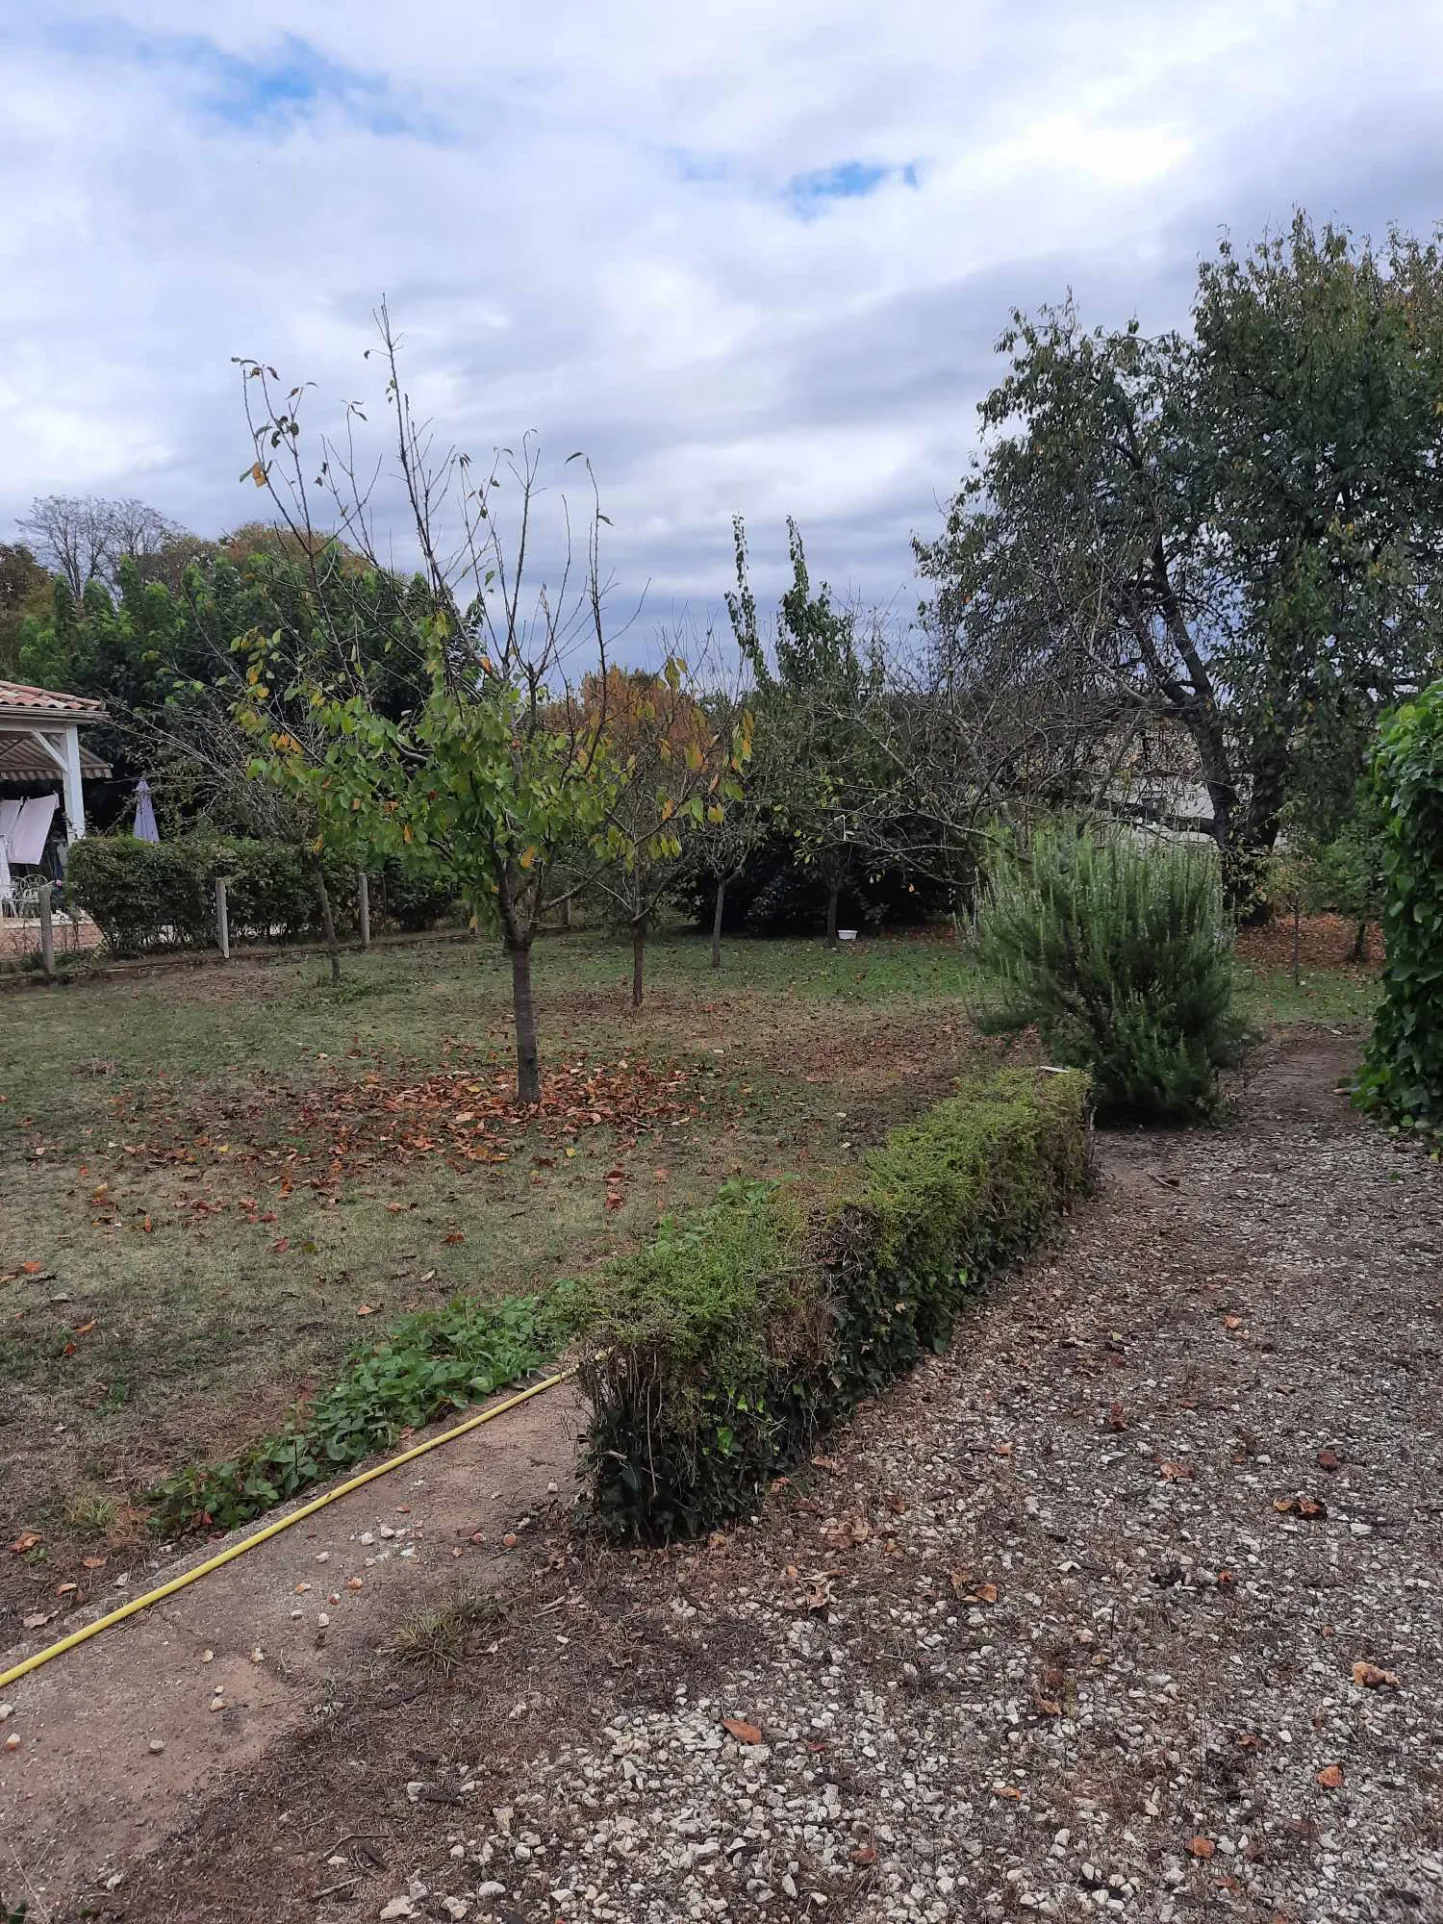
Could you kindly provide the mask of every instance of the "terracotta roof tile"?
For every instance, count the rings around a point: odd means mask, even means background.
[[[78,718],[101,719],[106,713],[102,702],[0,679],[0,714],[17,710],[26,714],[49,713],[73,715]]]

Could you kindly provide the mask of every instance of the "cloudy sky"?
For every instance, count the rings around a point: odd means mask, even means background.
[[[801,521],[815,572],[872,600],[911,606],[910,531],[931,530],[974,441],[974,403],[998,370],[991,346],[1009,310],[1074,291],[1089,318],[1184,323],[1197,259],[1225,228],[1250,239],[1301,205],[1373,231],[1443,218],[1443,9],[1427,0],[1148,0],[738,0],[688,7],[671,0],[549,0],[532,7],[464,0],[155,0],[0,0],[0,539],[39,492],[136,494],[203,533],[250,518],[258,498],[235,478],[250,458],[231,355],[255,354],[319,388],[309,405],[319,426],[349,398],[380,402],[369,315],[384,291],[406,337],[409,386],[445,435],[481,454],[534,428],[557,465],[575,447],[590,453],[613,525],[610,553],[622,600],[646,592],[646,623],[711,608],[730,571],[730,516],[746,515],[763,590],[778,582],[787,513]]]

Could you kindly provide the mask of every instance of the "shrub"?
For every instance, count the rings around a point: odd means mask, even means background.
[[[390,859],[383,866],[379,877],[381,902],[384,915],[406,932],[421,932],[434,927],[436,923],[454,914],[457,908],[457,891],[453,880],[419,863],[405,865]]]
[[[228,1530],[261,1514],[314,1483],[391,1446],[403,1432],[482,1399],[545,1363],[557,1347],[553,1313],[533,1297],[486,1305],[463,1299],[400,1319],[384,1339],[353,1350],[340,1381],[283,1431],[262,1437],[231,1460],[193,1465],[149,1490],[153,1524],[167,1536],[210,1525]]]
[[[977,952],[984,983],[975,1012],[980,1027],[995,1034],[1035,1025],[1055,1059],[1088,1070],[1100,1114],[1165,1119],[1204,1115],[1216,1101],[1219,1069],[1236,1060],[1241,1030],[1231,1011],[1233,971],[1217,861],[1214,852],[1174,842],[1141,843],[1123,834],[1095,837],[1065,823],[1037,831],[1028,848],[1002,856],[993,869],[978,917]]]
[[[188,945],[213,939],[213,911],[202,866],[196,861],[193,847],[186,842],[148,843],[127,835],[112,836],[90,835],[71,846],[66,873],[67,898],[90,914],[103,933],[108,949],[118,956],[136,955],[167,942]]]
[[[227,911],[232,937],[294,938],[318,934],[321,924],[313,877],[301,850],[292,844],[202,833],[152,845],[128,835],[89,835],[71,848],[67,873],[68,899],[93,916],[113,954],[127,957],[163,947],[205,948],[215,942],[214,883],[221,875],[227,879]],[[354,871],[333,855],[322,862],[337,928],[344,932],[356,926],[356,891]]]
[[[1443,682],[1437,682],[1390,717],[1383,725],[1371,764],[1371,781],[1382,824],[1383,926],[1386,948],[1382,996],[1358,1089],[1359,1103],[1383,1112],[1401,1127],[1443,1134],[1443,861]]]
[[[650,1247],[613,1263],[578,1287],[574,1321],[583,1345],[582,1384],[594,1408],[584,1447],[600,1518],[614,1535],[650,1542],[689,1536],[753,1508],[768,1480],[803,1457],[816,1433],[909,1366],[923,1350],[945,1346],[959,1305],[979,1279],[1032,1244],[1084,1180],[1087,1158],[1086,1084],[1080,1075],[1013,1070],[934,1108],[916,1127],[897,1132],[855,1172],[810,1197],[793,1185],[730,1184],[707,1211],[664,1221]]]

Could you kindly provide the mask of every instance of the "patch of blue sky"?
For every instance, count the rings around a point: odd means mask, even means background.
[[[919,173],[916,161],[899,166],[858,159],[850,159],[829,167],[797,174],[786,184],[785,197],[793,210],[800,218],[814,218],[834,202],[869,197],[894,180],[916,190],[919,185]]]
[[[397,97],[386,75],[338,63],[301,36],[286,34],[251,53],[234,52],[202,34],[146,33],[110,16],[72,16],[57,15],[35,24],[27,38],[74,59],[103,63],[114,74],[128,62],[172,82],[201,120],[259,133],[282,133],[307,120],[332,113],[378,136],[407,136],[437,143],[449,138],[441,119]]]

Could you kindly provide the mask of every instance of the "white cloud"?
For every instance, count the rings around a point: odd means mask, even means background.
[[[0,527],[47,490],[136,492],[199,529],[240,521],[257,503],[234,479],[249,458],[231,355],[254,352],[321,389],[307,404],[319,421],[347,398],[380,399],[375,364],[362,361],[374,300],[385,292],[410,342],[409,378],[418,402],[478,452],[536,427],[556,457],[587,447],[616,525],[614,559],[623,587],[702,604],[727,582],[732,511],[745,512],[763,565],[783,553],[782,516],[802,522],[817,571],[887,599],[909,580],[908,537],[956,482],[973,437],[972,404],[993,372],[988,349],[1011,304],[1058,296],[1069,284],[1100,319],[1139,309],[1147,327],[1184,319],[1196,256],[1226,224],[1248,237],[1298,204],[1372,228],[1443,214],[1443,135],[1438,130],[1443,17],[1423,0],[1380,0],[1365,14],[1339,0],[1204,0],[1182,14],[1150,4],[916,0],[735,0],[726,8],[681,8],[655,0],[478,10],[472,0],[287,0],[112,0],[104,9],[0,0],[0,439]],[[871,189],[798,200],[793,183],[838,171]]]

